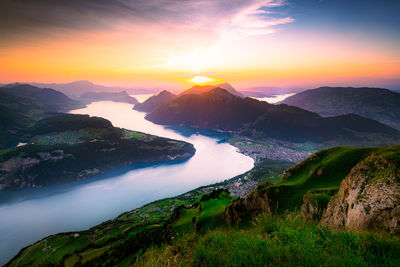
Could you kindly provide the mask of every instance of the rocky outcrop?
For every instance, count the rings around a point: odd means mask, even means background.
[[[267,182],[258,186],[254,191],[247,195],[244,199],[240,199],[232,203],[226,207],[225,212],[225,218],[228,223],[235,222],[244,217],[250,215],[260,212],[271,213],[275,212],[277,208],[277,203],[278,202],[274,201],[273,194],[275,189],[271,189],[270,187],[272,184]],[[280,190],[277,187],[276,190]]]
[[[378,154],[373,154],[355,166],[346,178],[342,181],[339,192],[330,201],[321,221],[322,225],[329,226],[341,229],[346,228],[356,230],[382,230],[387,231],[393,234],[400,234],[400,156],[393,150],[388,149]]]
[[[303,197],[303,203],[301,207],[301,214],[304,219],[309,220],[319,221],[321,218],[326,208],[329,201],[334,193],[334,191],[332,190],[309,190]]]

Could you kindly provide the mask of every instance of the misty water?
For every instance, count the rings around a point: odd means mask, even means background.
[[[264,101],[270,103],[270,104],[274,104],[284,100],[289,97],[295,95],[295,93],[290,93],[286,94],[274,95],[267,97],[253,97],[256,99],[260,101]]]
[[[145,114],[134,110],[130,104],[107,102],[96,102],[83,109],[75,110],[70,113],[104,117],[109,119],[115,126],[139,131],[165,137],[186,141],[192,143],[196,149],[195,155],[187,161],[176,164],[138,165],[116,169],[95,177],[83,181],[34,189],[28,189],[0,192],[0,265],[5,263],[18,253],[20,249],[48,235],[63,232],[83,230],[110,219],[114,218],[123,212],[134,209],[155,200],[180,194],[200,186],[218,182],[245,172],[251,169],[254,163],[252,159],[237,152],[235,148],[227,143],[219,142],[218,138],[198,134],[184,135],[162,126],[154,124],[144,119]]]

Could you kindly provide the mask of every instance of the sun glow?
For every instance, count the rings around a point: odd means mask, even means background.
[[[203,85],[209,83],[215,82],[216,80],[212,78],[205,76],[196,76],[188,80],[191,82],[199,85]]]

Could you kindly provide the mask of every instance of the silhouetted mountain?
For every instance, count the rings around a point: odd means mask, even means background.
[[[137,99],[131,96],[125,91],[120,91],[122,92],[115,92],[117,93],[111,92],[87,92],[83,94],[78,98],[86,103],[88,103],[98,101],[110,101],[127,103],[132,104],[136,104],[138,103]]]
[[[52,89],[40,88],[25,84],[17,84],[17,85],[0,88],[0,147],[5,147],[12,142],[24,134],[24,129],[35,121],[46,116],[49,113],[66,111],[71,109],[83,107],[83,105],[79,102],[71,99],[62,93]]]
[[[322,87],[320,88],[303,91],[281,101],[286,104],[296,106],[319,114],[323,116],[333,116],[352,113],[373,119],[396,128],[400,130],[400,94],[387,89],[375,88],[331,87]]]
[[[378,122],[352,114],[329,118],[324,118],[315,113],[283,104],[275,105],[249,98],[244,99],[233,95],[221,88],[215,88],[209,92],[197,95],[193,94],[183,95],[175,99],[146,116],[148,120],[156,123],[170,125],[183,125],[202,128],[208,128],[229,131],[233,131],[242,135],[258,138],[269,137],[299,142],[310,141],[321,143],[372,145],[380,145],[398,143],[400,139],[400,132]]]
[[[176,96],[168,91],[164,90],[158,94],[151,97],[142,103],[136,103],[133,109],[140,111],[147,112],[151,112],[173,100]]]
[[[118,87],[114,87],[99,85],[86,80],[82,80],[78,81],[75,81],[68,83],[63,84],[59,83],[29,83],[37,87],[42,87],[51,88],[60,91],[69,96],[77,98],[78,97],[83,93],[81,92],[120,92],[126,90],[126,88]]]
[[[244,97],[241,93],[235,90],[230,84],[226,83],[220,83],[222,84],[214,85],[203,85],[205,86],[196,85],[191,88],[186,90],[180,94],[178,95],[180,96],[188,94],[200,94],[208,92],[212,90],[212,89],[219,88],[225,89],[227,91],[232,94],[240,97]]]
[[[31,85],[25,84],[19,84],[15,86],[11,86],[0,88],[0,92],[18,97],[27,98],[31,99],[36,104],[45,112],[55,112],[66,111],[75,108],[81,107],[83,105],[79,102],[71,99],[64,94],[55,90],[47,88],[39,88]]]

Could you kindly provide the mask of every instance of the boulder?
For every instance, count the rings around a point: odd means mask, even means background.
[[[378,154],[372,154],[354,167],[346,178],[342,182],[338,194],[331,199],[321,221],[322,225],[329,226],[340,229],[344,228],[362,231],[366,230],[385,231],[395,234],[400,234],[400,155],[395,151],[390,149]]]

